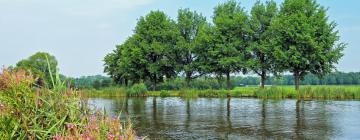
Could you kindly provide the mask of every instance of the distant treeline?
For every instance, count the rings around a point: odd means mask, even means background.
[[[360,83],[360,72],[352,72],[348,73],[340,72],[336,72],[328,74],[327,75],[321,78],[313,74],[309,74],[305,76],[303,80],[300,83],[303,85],[359,85]],[[294,79],[292,75],[285,75],[280,77],[276,77],[272,76],[267,80],[265,82],[266,85],[294,85]],[[235,77],[233,81],[234,85],[242,85],[240,84],[249,85],[259,85],[260,80],[259,77],[254,77],[248,76],[246,77]]]
[[[306,75],[301,82],[302,85],[360,85],[360,72],[352,72],[348,73],[340,72],[334,72],[320,78],[315,75],[311,74]],[[192,81],[189,88],[186,85],[185,77],[181,76],[174,79],[170,79],[158,85],[158,90],[176,90],[184,88],[205,89],[218,89],[225,88],[226,85],[219,84],[218,79],[211,77],[201,77]],[[71,82],[71,86],[81,89],[97,89],[114,86],[122,86],[116,84],[111,78],[104,76],[98,75],[93,76],[85,76],[78,78],[69,78]],[[256,76],[233,76],[231,82],[234,87],[242,86],[255,85],[259,85],[260,81],[260,77]],[[284,75],[280,77],[276,77],[272,76],[268,78],[265,82],[266,85],[294,85],[294,79],[292,75]],[[151,85],[151,83],[147,83],[145,84]]]
[[[77,78],[67,78],[70,83],[71,86],[74,87],[81,89],[92,89],[90,88],[98,89],[106,87],[114,86],[113,80],[111,78],[104,76],[100,75],[96,75],[94,76],[84,76]]]

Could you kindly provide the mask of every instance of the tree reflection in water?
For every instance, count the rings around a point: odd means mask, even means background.
[[[172,97],[166,98],[157,98],[149,97],[147,98],[109,99],[113,104],[103,104],[110,107],[106,107],[113,114],[120,112],[126,112],[130,117],[138,134],[142,136],[147,136],[151,139],[197,139],[201,138],[206,139],[247,139],[251,138],[260,139],[328,139],[335,138],[339,131],[333,125],[333,113],[328,110],[328,104],[324,101],[279,100],[242,99],[240,98],[226,98],[222,99],[216,98],[208,98],[186,99]]]

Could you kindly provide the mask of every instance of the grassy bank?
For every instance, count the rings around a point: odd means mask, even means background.
[[[100,111],[93,111],[88,108],[86,99],[82,98],[79,92],[65,87],[63,82],[56,78],[51,89],[47,88],[40,88],[34,85],[36,80],[32,75],[25,71],[19,70],[3,70],[0,74],[0,135],[1,139],[43,139],[64,140],[87,139],[99,140],[106,139],[127,139],[131,140],[136,138],[130,123],[125,125],[119,118],[110,118],[105,114]]]
[[[171,97],[183,97],[187,98],[206,97],[216,97],[220,98],[231,97],[247,97],[267,99],[287,99],[285,98],[294,99],[360,99],[360,86],[302,86],[298,92],[291,86],[280,86],[276,87],[267,87],[264,89],[260,89],[257,87],[238,87],[231,90],[215,90],[207,89],[209,90],[186,89],[166,91],[165,90],[159,91],[145,91],[144,94],[139,94],[142,96],[148,96]],[[113,87],[100,90],[87,90],[88,95],[95,97],[123,97],[127,96],[127,88],[117,88]]]

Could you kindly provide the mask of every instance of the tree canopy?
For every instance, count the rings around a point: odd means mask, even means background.
[[[269,1],[264,4],[259,1],[258,0],[252,8],[250,20],[251,37],[250,44],[250,49],[252,56],[249,61],[249,66],[252,70],[255,73],[261,77],[260,84],[263,89],[264,87],[265,81],[269,74],[273,72],[274,68],[272,52],[273,52],[273,47],[271,44],[272,35],[270,30],[272,21],[277,15],[278,10],[275,1]]]
[[[329,22],[326,13],[326,9],[318,4],[313,0],[285,0],[280,10],[279,14],[274,21],[272,27],[274,31],[273,39],[275,50],[274,52],[275,64],[278,70],[292,72],[294,76],[296,89],[299,89],[300,80],[303,79],[306,74],[311,73],[321,76],[330,72],[335,68],[334,64],[343,56],[342,52],[345,46],[343,43],[338,43],[339,39],[338,33],[335,29],[336,25],[335,22]]]
[[[52,77],[56,77],[57,66],[58,62],[57,62],[56,58],[48,53],[42,52],[38,52],[26,59],[22,60],[17,63],[15,68],[18,69],[22,69],[30,71],[32,74],[38,78],[37,84],[40,86],[48,85],[50,88],[52,85],[51,74],[52,76]],[[50,67],[51,71],[49,69]]]
[[[198,52],[196,51],[196,47],[198,47],[198,43],[195,41],[199,39],[199,33],[201,29],[206,23],[206,18],[200,14],[195,11],[191,11],[188,9],[179,9],[178,14],[177,20],[177,24],[179,35],[176,45],[175,53],[176,57],[175,56],[176,61],[178,64],[179,71],[184,71],[187,83],[188,84],[189,84],[191,80],[196,78],[202,75],[204,73],[203,72],[199,70],[198,56]]]
[[[200,76],[209,77],[216,77],[221,88],[224,75],[226,78],[226,87],[231,89],[231,74],[246,73],[250,72],[261,76],[260,81],[262,88],[270,76],[289,72],[293,73],[297,90],[301,81],[308,73],[321,77],[335,69],[335,65],[341,57],[345,44],[340,42],[335,22],[329,21],[326,13],[326,9],[318,4],[313,0],[284,0],[279,9],[274,1],[268,1],[264,3],[257,1],[249,13],[236,1],[230,0],[215,6],[211,22],[206,21],[205,17],[195,11],[188,9],[178,9],[177,21],[172,20],[163,11],[152,11],[145,16],[139,18],[132,36],[105,57],[105,72],[109,74],[116,83],[123,84],[144,82],[151,83],[152,89],[156,89],[158,84],[184,74],[188,87],[192,80]]]

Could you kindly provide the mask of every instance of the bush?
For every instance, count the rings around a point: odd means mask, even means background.
[[[135,84],[130,88],[127,90],[127,96],[146,96],[146,92],[148,91],[146,85],[143,83],[138,83],[140,84]]]
[[[119,118],[115,119],[106,117],[106,114],[99,112],[94,115],[90,115],[92,113],[87,106],[87,101],[81,100],[80,96],[77,91],[61,87],[63,84],[56,82],[53,89],[32,87],[35,80],[31,74],[21,70],[16,71],[4,70],[0,75],[0,135],[1,139],[52,139],[56,140],[75,139],[92,139],[97,140],[109,138],[116,139],[135,139],[135,134],[130,125],[125,126],[121,124]]]
[[[23,70],[15,71],[3,70],[0,80],[2,93],[0,99],[0,103],[3,108],[2,109],[0,121],[0,136],[5,139],[49,139],[56,134],[62,132],[66,132],[66,124],[71,123],[80,123],[80,116],[83,110],[79,104],[80,100],[77,95],[77,93],[71,90],[57,92],[53,92],[52,90],[43,88],[41,89],[31,88],[35,81],[31,74],[28,74]]]

